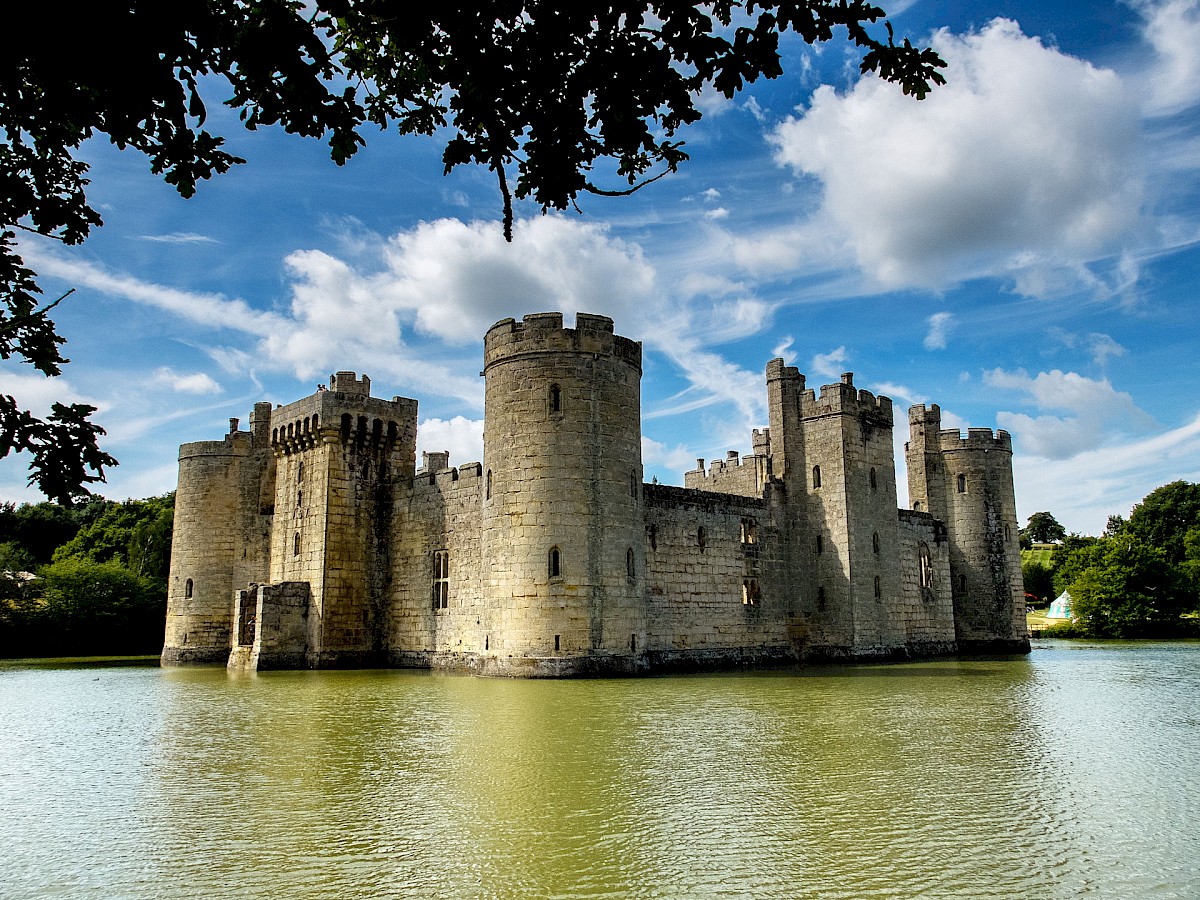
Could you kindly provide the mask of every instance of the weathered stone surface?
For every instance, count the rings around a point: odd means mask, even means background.
[[[752,433],[752,454],[729,456],[685,474],[685,489],[642,483],[640,416],[641,346],[616,334],[610,319],[582,314],[570,329],[558,312],[498,322],[484,338],[485,460],[452,468],[446,453],[430,453],[415,467],[416,401],[371,398],[369,378],[339,371],[326,389],[284,407],[256,404],[249,431],[182,447],[164,664],[228,662],[234,669],[387,665],[456,669],[491,675],[553,677],[780,664],[805,659],[900,658],[980,649],[1027,650],[1009,439],[1002,431],[941,432],[938,407],[910,410],[909,482],[915,510],[897,510],[891,401],[856,389],[851,375],[814,393],[797,370],[775,359],[766,367],[770,426]]]

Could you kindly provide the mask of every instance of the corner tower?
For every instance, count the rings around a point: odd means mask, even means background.
[[[909,409],[910,439],[906,446],[910,500],[914,508],[929,513],[946,524],[949,541],[951,582],[956,639],[960,650],[968,652],[1025,652],[1029,649],[1012,467],[1012,445],[1010,435],[1003,430],[969,429],[966,439],[957,429],[941,430],[940,407],[918,405]]]
[[[647,645],[642,605],[645,577],[640,416],[641,344],[614,334],[612,319],[579,313],[574,330],[564,327],[561,313],[545,313],[497,322],[485,336],[484,498],[482,548],[485,603],[504,637],[490,646],[484,669],[552,675],[600,669],[636,669]]]

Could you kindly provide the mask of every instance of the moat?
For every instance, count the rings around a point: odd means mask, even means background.
[[[405,671],[302,671],[229,676],[223,669],[96,668],[0,663],[0,894],[16,897],[328,897],[563,898],[690,897],[1200,897],[1200,642],[1132,645],[1039,641],[1030,656],[678,677],[554,682],[486,679]]]

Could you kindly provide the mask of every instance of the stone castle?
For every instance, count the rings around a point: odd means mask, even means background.
[[[416,468],[417,402],[371,397],[368,377],[340,371],[317,393],[286,406],[256,403],[246,432],[233,420],[225,439],[181,446],[163,665],[222,663],[242,669],[392,666],[456,669],[496,675],[554,676],[787,663],[810,659],[881,658],[1028,650],[1009,434],[985,429],[941,431],[938,406],[910,408],[906,452],[911,509],[898,509],[891,400],[854,387],[851,374],[814,392],[796,369],[775,358],[765,368],[770,427],[753,431],[753,449],[685,473],[685,488],[643,483],[640,420],[641,343],[614,334],[612,319],[580,313],[571,329],[557,312],[499,321],[484,336],[485,417],[483,462],[450,467],[447,453],[428,453]]]

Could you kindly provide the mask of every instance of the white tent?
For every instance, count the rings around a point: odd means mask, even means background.
[[[1064,590],[1051,604],[1046,615],[1045,619],[1069,620],[1072,618],[1071,609],[1071,596]]]

